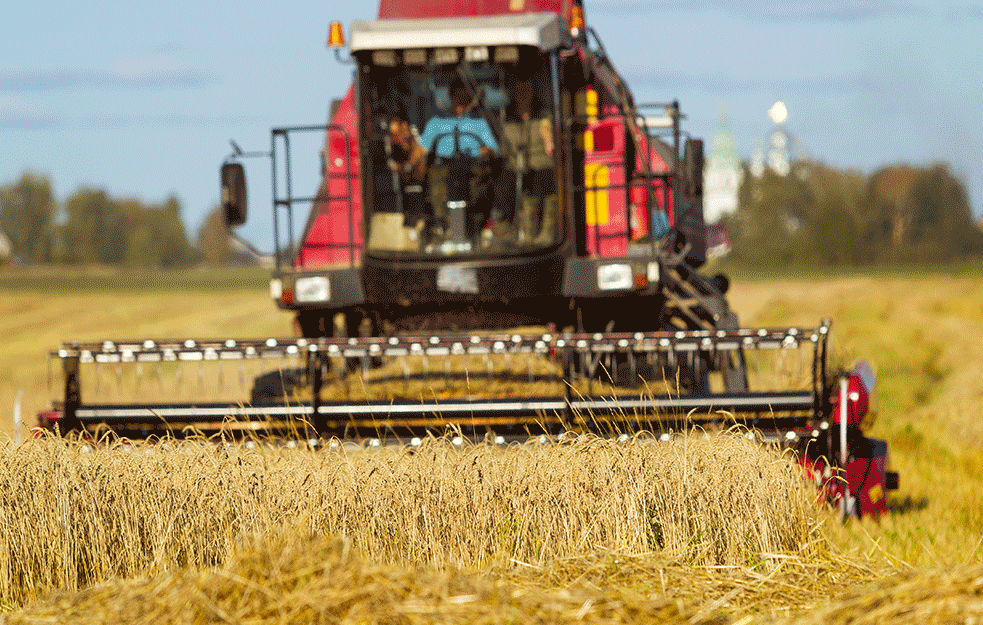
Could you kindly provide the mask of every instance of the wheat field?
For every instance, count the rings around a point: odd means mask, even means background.
[[[480,443],[457,446],[449,439],[430,439],[418,447],[390,447],[317,451],[260,445],[254,448],[197,441],[139,444],[70,442],[50,437],[0,450],[6,460],[0,479],[0,523],[6,530],[0,549],[0,599],[15,604],[52,589],[78,589],[106,580],[222,563],[244,537],[287,530],[344,539],[367,560],[394,565],[425,565],[437,568],[542,567],[556,561],[598,551],[629,554],[654,553],[695,566],[749,566],[791,556],[810,557],[826,549],[813,496],[794,464],[740,435],[687,436],[669,443],[642,436],[622,442],[584,436],[569,443],[534,443],[499,446]]]
[[[779,280],[734,280],[730,298],[745,325],[815,325],[823,316],[833,318],[834,363],[867,357],[879,376],[870,434],[887,439],[902,483],[885,518],[844,523],[814,504],[789,461],[738,436],[691,437],[673,442],[583,440],[560,445],[460,448],[433,440],[422,452],[393,448],[315,454],[279,448],[228,448],[194,441],[147,447],[116,443],[97,446],[47,439],[0,444],[3,544],[0,560],[0,623],[197,623],[663,622],[696,623],[877,623],[983,622],[983,420],[983,290],[977,277],[925,273]],[[6,287],[0,302],[0,424],[12,436],[12,408],[19,393],[25,421],[55,394],[47,390],[45,354],[62,340],[136,336],[274,336],[290,334],[290,317],[276,312],[264,291],[233,286],[206,292],[39,292]]]

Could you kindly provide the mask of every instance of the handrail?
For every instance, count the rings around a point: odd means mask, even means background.
[[[279,271],[283,266],[283,251],[295,251],[295,262],[303,266],[303,255],[306,244],[305,240],[316,216],[315,211],[311,210],[302,238],[295,250],[293,228],[293,207],[298,204],[309,204],[313,206],[320,203],[335,201],[348,201],[348,240],[343,242],[318,243],[308,247],[324,249],[342,249],[347,246],[349,252],[348,267],[354,267],[356,262],[356,251],[359,247],[355,242],[355,237],[353,181],[355,177],[351,154],[352,139],[346,127],[336,124],[308,125],[272,128],[271,133],[272,186],[273,222],[274,238],[276,254],[276,266]],[[341,134],[344,144],[344,172],[331,171],[331,164],[326,165],[319,188],[328,181],[343,178],[345,182],[345,193],[321,195],[320,191],[312,196],[293,197],[289,138],[290,133],[326,132],[326,146],[332,132]],[[278,137],[282,138],[284,150],[284,161],[286,181],[286,197],[279,197],[277,189],[277,165],[276,150]],[[286,208],[289,234],[287,250],[281,250],[279,231],[279,209]]]

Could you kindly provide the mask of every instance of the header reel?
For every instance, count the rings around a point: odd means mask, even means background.
[[[561,433],[568,430],[601,432],[678,431],[697,425],[739,423],[788,440],[828,427],[830,414],[825,367],[829,326],[825,323],[815,328],[795,328],[619,333],[511,332],[352,338],[237,340],[155,340],[67,343],[50,357],[58,363],[64,395],[45,416],[44,426],[95,433],[106,428],[124,436],[208,434],[223,431],[277,436],[302,432],[305,438],[402,438],[454,430],[479,438],[488,433],[515,436]],[[774,367],[748,368],[761,390],[736,392],[714,374],[719,360],[767,353],[795,366],[795,390],[788,390],[789,379],[766,379]],[[144,399],[149,393],[174,399],[150,403]],[[791,359],[788,354],[803,351],[812,357]]]

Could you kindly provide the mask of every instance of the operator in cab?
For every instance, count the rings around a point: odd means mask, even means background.
[[[422,146],[409,122],[406,114],[401,111],[396,111],[390,115],[389,126],[389,135],[387,144],[388,164],[391,170],[397,175],[402,195],[404,218],[404,226],[419,229],[418,225],[426,216],[424,191],[426,179],[427,150]]]
[[[456,78],[449,87],[452,117],[433,116],[427,123],[420,140],[424,148],[435,153],[438,157],[449,158],[454,154],[454,135],[455,128],[459,133],[459,147],[461,151],[476,157],[481,156],[488,157],[498,150],[498,145],[485,118],[467,116],[472,105],[472,99],[464,83],[460,78]],[[472,135],[477,135],[481,142],[477,141]],[[434,143],[439,135],[439,140]]]
[[[553,149],[552,124],[549,116],[543,112],[534,95],[532,84],[528,78],[514,78],[511,90],[511,101],[506,111],[503,127],[508,149],[505,155],[506,165],[496,191],[503,221],[515,221],[518,245],[548,245],[554,240],[558,214]],[[517,208],[515,197],[518,189],[520,197]],[[518,208],[518,219],[513,218]]]
[[[481,172],[476,170],[487,164],[497,153],[499,146],[486,120],[480,117],[471,117],[467,114],[479,98],[472,98],[463,81],[458,77],[449,84],[449,95],[452,117],[434,116],[428,121],[420,138],[423,148],[429,152],[429,159],[433,164],[429,169],[429,187],[434,216],[438,222],[446,222],[450,210],[464,201],[470,215],[467,236],[473,236],[474,230],[480,228],[481,214],[475,215],[473,203],[477,203],[479,197],[487,193],[487,185],[483,184]]]

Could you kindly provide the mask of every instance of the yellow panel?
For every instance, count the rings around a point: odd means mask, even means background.
[[[598,96],[596,91],[589,87],[584,90],[578,91],[575,97],[575,109],[577,116],[583,119],[585,116],[588,123],[592,123],[597,121],[598,109]]]
[[[587,95],[586,91],[577,91],[575,97],[575,111],[578,116],[586,115],[587,99]]]
[[[578,134],[579,147],[586,151],[592,151],[594,147],[593,134],[592,132],[588,130],[583,133]]]
[[[585,196],[586,210],[586,221],[588,226],[597,226],[606,225],[609,220],[609,191],[605,188],[598,191],[587,191]],[[585,183],[586,189],[607,187],[609,183],[609,170],[607,166],[596,164],[585,164]]]

